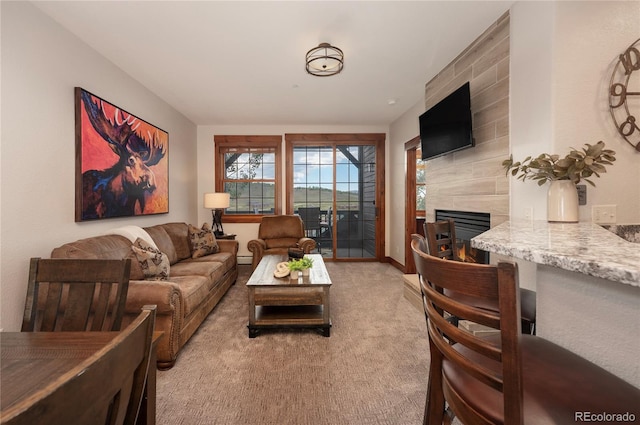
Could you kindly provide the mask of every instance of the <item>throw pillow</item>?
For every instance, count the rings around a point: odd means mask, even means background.
[[[139,237],[134,243],[131,248],[137,259],[143,272],[145,279],[158,280],[167,280],[169,276],[169,269],[170,265],[168,256],[152,246]]]
[[[188,229],[190,244],[191,244],[192,258],[197,258],[216,253],[220,250],[213,232],[209,227],[208,223],[204,223],[201,229],[189,224],[189,229]]]

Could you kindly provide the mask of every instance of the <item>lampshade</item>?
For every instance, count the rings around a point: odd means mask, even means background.
[[[308,73],[317,76],[329,76],[337,74],[342,71],[344,64],[344,54],[341,49],[330,45],[329,43],[320,43],[318,46],[308,51],[306,55],[306,69]]]
[[[211,209],[222,209],[230,207],[230,193],[204,193],[204,207]]]

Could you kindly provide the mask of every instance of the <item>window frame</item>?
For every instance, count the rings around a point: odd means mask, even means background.
[[[214,183],[216,192],[223,192],[225,183],[225,169],[226,171],[224,156],[228,149],[232,148],[273,149],[275,153],[274,206],[274,214],[224,214],[223,217],[224,222],[233,223],[260,223],[263,216],[270,215],[277,215],[281,214],[282,208],[282,135],[214,135],[215,159],[215,168]],[[268,181],[260,179],[255,181]]]
[[[417,200],[418,202],[418,187],[424,187],[425,195],[426,197],[426,189],[427,181],[421,182],[417,179],[417,174],[420,169],[422,169],[426,175],[426,161],[421,160],[421,149],[419,145],[415,152],[415,160],[416,164],[415,169],[416,169],[415,190],[415,204],[414,206],[417,216],[426,216],[426,208],[418,209]]]
[[[378,186],[376,204],[378,208],[376,216],[376,257],[363,259],[357,258],[334,258],[330,261],[384,261],[385,231],[386,202],[385,185],[385,149],[386,133],[295,133],[291,134],[287,133],[284,135],[285,141],[286,175],[285,179],[286,185],[286,198],[285,202],[287,214],[293,214],[294,201],[293,196],[294,191],[293,170],[294,147],[310,146],[335,147],[345,144],[352,145],[376,145],[376,182]],[[333,181],[336,181],[335,168],[336,160],[334,152],[333,166],[334,164],[334,172]],[[336,206],[334,201],[334,210]]]

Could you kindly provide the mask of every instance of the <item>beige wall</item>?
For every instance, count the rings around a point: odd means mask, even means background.
[[[601,178],[594,180],[596,187],[587,186],[587,204],[579,207],[579,221],[591,221],[593,205],[617,205],[617,223],[640,223],[640,155],[618,135],[609,114],[608,103],[608,85],[617,56],[638,38],[640,23],[640,1],[596,1],[592,2],[518,2],[512,7],[511,108],[511,148],[515,159],[546,152],[564,155],[573,147],[578,148],[585,144],[603,140],[609,148],[617,151],[617,160]],[[511,213],[513,217],[522,217],[525,209],[532,209],[535,219],[546,220],[546,203],[547,185],[540,187],[530,182],[523,183],[510,178],[511,192]]]
[[[37,9],[29,2],[1,2],[1,122],[1,169],[0,190],[1,196],[0,249],[0,328],[9,331],[19,330],[24,304],[30,256],[49,257],[52,248],[80,238],[92,236],[123,225],[147,226],[168,221],[195,221],[196,189],[196,126],[156,96]],[[75,155],[74,86],[82,87],[158,126],[169,133],[169,213],[151,216],[113,219],[79,223],[74,222]]]
[[[617,205],[618,223],[640,223],[640,152],[634,150],[617,132],[609,113],[608,87],[617,56],[640,37],[640,1],[600,1],[596,2],[556,2],[555,19],[556,23],[553,53],[553,77],[551,89],[554,101],[553,134],[553,145],[557,153],[567,153],[569,148],[603,140],[609,147],[617,152],[617,162],[600,178],[595,180],[596,188],[588,187],[588,204],[580,209],[580,221],[591,221],[591,206],[607,204]]]
[[[508,189],[500,163],[508,154],[509,148],[509,15],[505,14],[425,86],[425,110],[430,108],[464,83],[470,81],[471,107],[473,115],[473,133],[476,143],[474,147],[426,161],[426,216],[428,221],[434,221],[434,209],[449,209],[491,213],[492,227],[508,219],[509,196]]]

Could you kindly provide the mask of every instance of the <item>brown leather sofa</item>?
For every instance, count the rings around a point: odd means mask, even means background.
[[[247,249],[253,253],[252,266],[252,270],[254,270],[264,255],[287,255],[290,247],[297,247],[303,250],[304,253],[309,253],[316,247],[316,243],[312,238],[305,237],[303,221],[298,215],[278,215],[276,216],[264,216],[259,227],[258,238],[248,242]]]
[[[159,369],[168,369],[174,365],[180,350],[186,343],[236,280],[238,274],[237,263],[238,242],[231,240],[218,240],[219,252],[193,259],[187,223],[168,223],[143,229],[151,236],[160,251],[168,256],[170,264],[168,280],[145,280],[144,274],[131,248],[132,242],[126,237],[118,235],[102,235],[71,242],[52,250],[51,258],[96,258],[113,259],[132,258],[131,274],[123,323],[123,327],[135,319],[145,304],[157,304],[156,331],[164,331],[164,336],[159,341],[157,349],[157,363]]]

